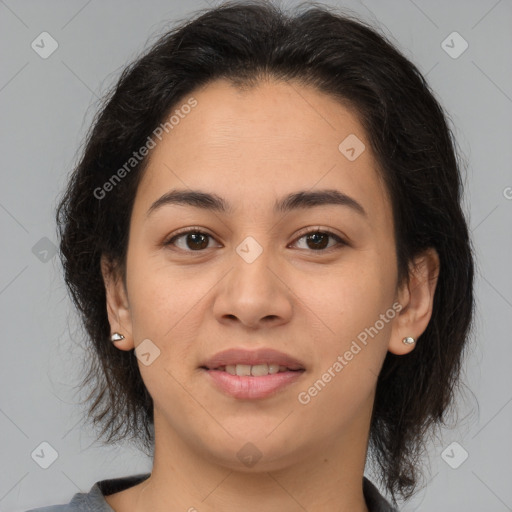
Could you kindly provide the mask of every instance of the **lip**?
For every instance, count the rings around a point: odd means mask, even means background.
[[[252,365],[263,364],[278,364],[286,367],[292,370],[304,370],[305,366],[302,362],[282,352],[268,348],[264,348],[250,351],[242,348],[235,348],[223,351],[216,354],[204,362],[200,366],[208,370],[213,370],[222,366],[240,364]]]
[[[220,391],[237,399],[263,399],[273,395],[284,388],[301,378],[305,371],[287,371],[261,376],[241,376],[233,375],[221,370],[212,370],[203,368],[202,370],[207,376],[207,377]]]
[[[303,363],[289,355],[270,348],[264,348],[250,351],[242,348],[234,348],[217,353],[202,364],[200,368],[215,387],[222,392],[237,399],[262,399],[272,396],[299,379],[305,372],[305,367]],[[237,364],[253,365],[262,364],[275,364],[288,367],[287,371],[261,376],[244,376],[232,375],[216,368]]]

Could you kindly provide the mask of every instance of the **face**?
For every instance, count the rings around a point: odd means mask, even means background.
[[[198,104],[179,118],[151,151],[149,163],[137,192],[131,219],[126,270],[126,285],[117,301],[109,295],[120,330],[126,337],[125,349],[143,347],[146,355],[138,364],[146,386],[153,399],[160,437],[177,440],[195,452],[227,467],[240,468],[240,449],[258,452],[260,469],[278,469],[367,434],[377,377],[388,349],[400,354],[413,349],[396,341],[419,332],[403,332],[402,302],[407,299],[397,287],[397,267],[391,205],[365,133],[355,113],[319,91],[299,84],[267,82],[242,92],[220,79],[191,94]],[[237,359],[241,362],[284,362],[288,370],[265,376],[233,376],[221,368]],[[221,201],[214,210],[212,200],[190,202],[185,195],[161,197],[175,191],[208,193]],[[227,361],[214,356],[229,349],[242,350]],[[253,365],[251,371],[266,373],[265,367]],[[269,349],[289,356],[286,363]],[[233,371],[244,374],[247,365]]]

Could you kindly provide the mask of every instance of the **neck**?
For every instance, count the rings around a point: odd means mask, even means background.
[[[135,510],[143,512],[149,511],[180,510],[191,512],[229,512],[243,510],[247,512],[273,511],[344,512],[368,512],[363,493],[363,476],[368,440],[368,432],[372,404],[363,414],[335,439],[316,440],[284,463],[275,460],[265,463],[259,462],[244,471],[221,465],[196,448],[190,446],[169,426],[155,408],[155,455],[151,476],[137,487]]]

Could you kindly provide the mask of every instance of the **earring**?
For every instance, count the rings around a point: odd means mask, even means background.
[[[406,337],[401,341],[405,344],[411,344],[415,343],[416,340],[414,338],[410,337]]]
[[[112,334],[111,339],[112,342],[116,342],[124,339],[125,338],[124,335],[121,334],[117,332],[116,332]]]

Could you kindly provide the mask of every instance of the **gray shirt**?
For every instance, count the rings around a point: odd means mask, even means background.
[[[29,510],[25,512],[114,512],[103,497],[118,492],[119,492],[136,485],[149,477],[151,473],[144,473],[118,478],[99,481],[94,484],[88,493],[76,493],[68,504],[59,505],[55,505]],[[398,509],[392,507],[389,503],[379,492],[372,482],[363,476],[363,492],[369,512],[399,512]]]

